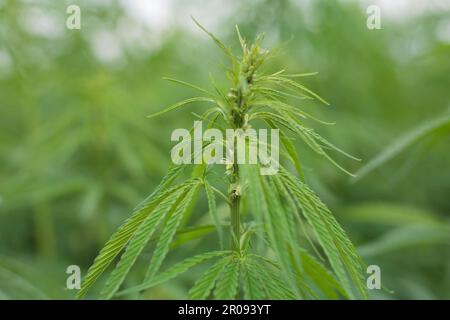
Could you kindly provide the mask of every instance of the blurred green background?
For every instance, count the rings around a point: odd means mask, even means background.
[[[196,93],[162,80],[165,75],[208,87],[210,73],[225,88],[221,53],[190,20],[192,14],[226,43],[239,50],[234,27],[237,23],[247,39],[266,32],[266,46],[280,51],[270,62],[273,70],[284,68],[293,73],[319,71],[318,75],[303,82],[331,103],[331,108],[310,103],[307,111],[325,120],[336,122],[334,126],[317,126],[317,130],[338,146],[362,159],[360,163],[338,158],[345,167],[355,172],[397,139],[432,119],[448,115],[450,100],[450,1],[443,1],[215,1],[80,1],[24,1],[0,0],[0,299],[72,298],[75,292],[65,289],[67,265],[79,265],[84,275],[98,251],[116,227],[128,217],[132,208],[151,192],[170,164],[170,133],[176,128],[191,126],[201,105],[148,120],[146,115]],[[443,125],[426,133],[405,148],[399,148],[397,156],[355,182],[299,143],[297,147],[303,160],[309,182],[333,211],[359,249],[367,263],[380,265],[384,285],[394,293],[372,289],[370,296],[375,299],[450,299],[450,127]],[[148,291],[146,298],[183,298],[196,276],[195,272]],[[66,8],[71,3],[81,7],[81,30],[66,29]],[[366,8],[373,3],[380,5],[382,29],[368,30]],[[192,242],[170,256],[169,262],[178,261],[177,252],[184,255],[201,250],[205,242]],[[148,250],[141,260],[144,265],[150,255]],[[202,198],[199,210],[208,210]]]

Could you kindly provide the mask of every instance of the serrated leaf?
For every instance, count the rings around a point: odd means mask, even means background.
[[[289,214],[286,213],[278,197],[274,195],[274,186],[270,183],[266,181],[264,177],[259,175],[259,166],[255,165],[241,165],[243,184],[248,182],[249,186],[249,199],[252,207],[251,211],[255,214],[256,218],[261,221],[264,226],[270,241],[271,246],[277,255],[283,270],[283,274],[292,286],[292,290],[297,290],[294,279],[294,269],[300,268],[300,261],[295,257],[291,260],[292,247],[295,243],[288,219]]]
[[[179,205],[174,211],[170,213],[168,220],[164,227],[159,240],[154,251],[146,276],[146,280],[150,280],[155,275],[162,263],[168,252],[173,238],[183,218],[183,216],[190,206],[200,184],[198,183],[190,189],[182,199],[179,204]]]
[[[335,166],[352,177],[354,175],[337,163],[324,149],[326,147],[334,150],[355,160],[359,160],[335,146],[319,135],[311,128],[304,127],[300,121],[294,117],[290,116],[288,113],[280,111],[281,114],[277,114],[272,112],[256,112],[252,114],[251,118],[259,118],[270,121],[284,127],[300,136],[300,137],[313,151],[322,156],[323,156]]]
[[[111,237],[100,251],[89,270],[76,297],[78,299],[82,298],[97,279],[109,265],[112,261],[126,245],[140,225],[151,211],[161,202],[163,198],[168,196],[177,190],[174,187],[164,190],[168,186],[172,183],[179,171],[175,171],[170,171],[169,173],[152,194],[148,197],[134,210],[133,214]]]
[[[261,300],[265,298],[264,287],[262,283],[257,276],[255,271],[252,269],[251,264],[248,264],[246,260],[242,265],[243,266],[242,270],[243,284],[244,298],[247,300]]]
[[[284,282],[283,277],[272,270],[265,264],[260,262],[253,259],[248,259],[248,263],[251,269],[260,282],[264,287],[266,295],[269,299],[280,300],[291,299],[295,299],[295,296],[291,289],[289,285]]]
[[[214,293],[215,298],[221,300],[228,300],[235,299],[237,295],[239,280],[240,261],[237,259],[232,259],[223,272],[220,278],[218,279]]]
[[[348,298],[347,292],[345,291],[333,275],[323,265],[310,255],[306,252],[302,252],[301,256],[303,262],[305,273],[308,277],[309,276],[322,292],[326,298],[331,299],[339,299],[337,292],[343,296]]]
[[[354,297],[349,277],[357,289],[360,296],[366,299],[367,293],[362,274],[363,272],[363,264],[361,259],[353,245],[339,224],[329,210],[315,194],[312,190],[298,179],[283,168],[280,168],[281,175],[280,176],[291,192],[295,195],[294,198],[297,202],[307,220],[314,230],[321,245],[330,261],[332,267],[342,285],[346,290],[350,297]]]
[[[231,261],[233,257],[229,256],[222,259],[212,266],[196,281],[194,286],[190,289],[188,294],[190,299],[198,300],[202,300],[208,298],[211,292],[214,287],[217,280],[222,272],[227,266]]]
[[[273,77],[268,77],[269,80],[273,80],[284,83],[305,92],[313,97],[327,105],[331,105],[329,103],[317,94],[313,92],[313,91],[298,83],[288,78],[285,78],[281,76],[271,76]]]
[[[280,130],[280,139],[282,144],[286,150],[292,162],[293,163],[298,174],[300,179],[304,182],[305,182],[305,178],[301,164],[296,150],[294,145],[293,144],[282,130]],[[268,123],[272,128],[276,128],[272,121],[268,120],[267,121]]]
[[[231,253],[231,251],[215,251],[201,254],[186,259],[176,264],[170,268],[166,271],[156,276],[152,279],[139,285],[122,291],[117,294],[119,295],[124,295],[140,291],[156,286],[172,279],[176,277],[190,269],[195,266],[199,264],[214,258],[220,257]]]
[[[149,203],[150,200],[163,190],[169,187],[175,180],[178,177],[185,167],[181,165],[172,165],[169,169],[166,175],[163,177],[161,181],[152,193],[148,196],[140,203],[134,208],[134,212],[140,209]]]
[[[181,188],[162,201],[160,205],[151,213],[148,216],[139,227],[127,246],[125,251],[120,260],[108,279],[101,293],[101,297],[104,299],[111,299],[115,293],[119,288],[131,268],[160,223],[165,217],[176,209],[176,204],[180,202],[184,198],[185,192],[185,188]]]

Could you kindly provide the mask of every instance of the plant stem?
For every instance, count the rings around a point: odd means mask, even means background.
[[[233,166],[233,182],[230,187],[231,187],[230,193],[229,198],[230,196],[231,229],[231,233],[232,249],[238,252],[240,251],[240,206],[241,196],[239,184],[239,176],[238,165],[235,163]]]
[[[234,103],[229,115],[230,122],[234,129],[244,130],[247,125],[246,115],[247,99],[254,73],[256,69],[255,64],[257,65],[254,57],[248,57],[241,62],[239,73],[236,78],[235,87],[230,89],[228,96]],[[241,236],[240,225],[240,212],[241,190],[239,172],[239,167],[237,162],[236,145],[236,140],[233,138],[234,149],[233,162],[231,174],[229,194],[230,206],[231,235],[232,249],[240,253],[240,240]]]
[[[237,162],[236,145],[236,141],[233,137],[234,150],[233,161],[229,192],[230,208],[231,235],[232,249],[240,253],[240,209],[241,193],[239,171],[239,167]],[[241,124],[241,120],[234,117],[234,126],[239,128]]]
[[[231,210],[231,220],[232,232],[234,237],[233,242],[233,249],[237,251],[240,251],[240,196],[236,197],[235,196],[233,201],[232,199]]]

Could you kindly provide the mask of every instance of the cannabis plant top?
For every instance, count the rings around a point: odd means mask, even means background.
[[[327,154],[330,149],[350,156],[326,140],[304,124],[308,119],[317,120],[298,107],[286,102],[287,98],[298,98],[300,103],[306,99],[314,99],[326,103],[322,98],[295,80],[313,74],[288,74],[283,70],[266,75],[260,70],[272,52],[262,48],[262,37],[257,37],[253,44],[249,44],[237,30],[242,52],[237,56],[202,26],[195,21],[224,52],[231,64],[227,73],[231,88],[225,92],[214,85],[213,92],[179,80],[170,80],[199,91],[202,95],[179,102],[153,115],[157,116],[192,103],[208,103],[212,105],[200,118],[211,128],[248,130],[257,120],[271,129],[279,129],[281,160],[274,175],[260,175],[261,164],[241,164],[236,161],[227,162],[223,175],[229,186],[226,192],[213,185],[210,177],[211,165],[203,163],[194,165],[173,165],[154,192],[135,208],[132,215],[110,238],[98,255],[85,278],[77,297],[83,297],[100,276],[120,253],[120,258],[103,287],[100,298],[109,298],[139,292],[167,281],[199,265],[208,264],[205,273],[196,280],[188,294],[191,299],[206,299],[212,297],[219,299],[267,299],[366,298],[366,291],[362,276],[363,263],[351,242],[330,211],[306,183],[292,138],[298,137],[319,155],[326,158],[339,168],[346,171]],[[184,226],[192,211],[200,190],[205,192],[211,220],[217,229],[217,251],[199,253],[161,271],[163,263],[179,230]],[[151,239],[156,242],[146,274],[140,285],[120,290],[123,282],[138,257]],[[216,202],[216,194],[229,205],[229,218],[219,217]],[[191,179],[180,182],[181,172],[192,168]],[[296,173],[289,172],[284,162],[292,163]],[[226,141],[215,141],[226,148]],[[203,142],[204,148],[214,142]]]

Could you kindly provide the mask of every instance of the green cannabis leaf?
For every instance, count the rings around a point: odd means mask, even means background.
[[[253,44],[249,44],[236,27],[242,53],[238,56],[198,22],[193,21],[220,47],[231,63],[227,73],[231,88],[225,91],[215,85],[212,91],[180,80],[165,78],[170,81],[201,92],[204,96],[186,99],[149,116],[154,117],[190,104],[207,102],[213,106],[199,117],[213,128],[247,129],[257,121],[280,131],[283,159],[278,174],[264,176],[260,174],[261,164],[227,164],[223,179],[228,183],[228,190],[223,191],[215,187],[211,175],[211,165],[199,164],[193,166],[191,178],[182,182],[177,182],[188,165],[174,165],[153,193],[136,207],[132,215],[118,230],[105,245],[90,268],[77,297],[81,299],[117,256],[121,255],[105,284],[100,296],[107,299],[145,291],[201,265],[209,264],[202,275],[194,283],[188,294],[190,299],[313,299],[366,298],[367,294],[363,277],[364,265],[354,246],[331,212],[307,184],[293,140],[299,138],[305,145],[343,171],[350,174],[328,154],[333,151],[357,160],[331,143],[305,124],[309,121],[327,124],[302,110],[302,104],[314,100],[328,104],[324,99],[294,79],[312,76],[316,73],[288,74],[283,70],[266,74],[261,69],[272,53],[262,47],[263,36],[258,36]],[[210,218],[217,231],[217,247],[221,250],[203,253],[190,257],[160,272],[181,227],[188,223],[201,188],[204,188]],[[128,274],[150,240],[156,243],[145,277],[139,285],[120,290]],[[229,220],[218,214],[218,199],[222,199],[229,208]],[[284,168],[284,159],[292,163],[298,176]],[[309,252],[301,241],[302,237],[307,238],[313,252]],[[294,105],[288,102],[289,97],[300,101]],[[321,251],[328,260],[323,263],[318,261],[323,258]],[[225,147],[225,141],[214,141]],[[310,236],[305,229],[313,230]]]

